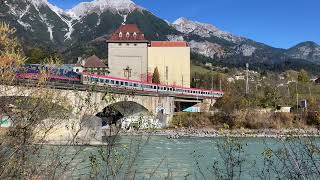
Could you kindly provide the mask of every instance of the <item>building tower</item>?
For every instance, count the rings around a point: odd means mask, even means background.
[[[148,53],[148,45],[149,41],[146,40],[143,33],[140,30],[135,24],[123,24],[112,34],[111,39],[107,41],[108,45],[108,64],[110,71],[110,76],[128,79],[133,80],[143,81],[147,81]]]

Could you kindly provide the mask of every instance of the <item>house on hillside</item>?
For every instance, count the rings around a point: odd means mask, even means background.
[[[109,73],[108,66],[99,58],[95,55],[89,57],[84,59],[80,58],[79,59],[77,63],[73,68],[73,71],[77,73],[87,73],[99,75],[108,75]]]

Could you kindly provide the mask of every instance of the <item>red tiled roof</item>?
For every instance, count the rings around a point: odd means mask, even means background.
[[[152,41],[151,43],[151,47],[187,47],[187,43],[184,41]]]
[[[94,55],[90,57],[88,57],[88,58],[84,60],[84,62],[83,66],[86,67],[100,67],[107,68],[107,66],[103,63],[104,62],[95,55]]]
[[[141,32],[137,25],[135,24],[128,24],[124,25],[121,25],[115,32],[115,33],[126,32],[132,33],[136,32],[137,33],[141,33]]]
[[[112,35],[109,41],[110,42],[129,42],[148,42],[145,38],[143,33],[140,30],[136,24],[127,24],[125,25],[121,25]]]

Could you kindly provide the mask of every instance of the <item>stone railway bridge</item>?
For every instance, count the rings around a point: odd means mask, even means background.
[[[0,99],[1,103],[9,104],[12,102],[6,102],[5,98],[11,97],[13,99],[18,99],[32,97],[44,98],[60,105],[69,108],[69,114],[68,119],[60,119],[56,126],[54,131],[47,141],[65,141],[68,139],[74,139],[75,134],[80,137],[81,141],[86,142],[97,142],[101,141],[101,130],[102,124],[107,124],[111,122],[115,122],[129,118],[136,118],[138,117],[146,122],[155,121],[163,127],[167,126],[171,120],[175,112],[181,111],[181,107],[185,108],[191,106],[201,106],[201,111],[208,111],[210,104],[215,102],[214,98],[209,100],[198,98],[168,96],[163,94],[145,94],[122,90],[94,89],[91,87],[68,87],[55,84],[50,84],[40,87],[28,84],[11,86],[7,85],[0,85]],[[48,126],[53,119],[49,117],[43,121],[47,121]],[[70,127],[77,127],[71,130]]]

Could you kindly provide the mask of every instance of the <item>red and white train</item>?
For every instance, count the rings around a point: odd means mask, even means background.
[[[115,88],[131,89],[134,90],[150,92],[154,92],[166,94],[179,95],[194,96],[201,97],[218,98],[223,97],[224,93],[223,91],[211,90],[198,89],[192,88],[187,88],[176,86],[165,85],[159,84],[154,84],[146,82],[137,81],[131,80],[112,77],[89,74],[83,73],[81,78],[82,84],[90,85],[105,86],[109,86]]]

